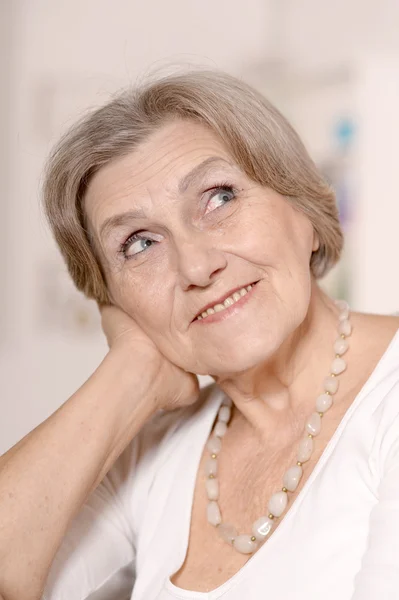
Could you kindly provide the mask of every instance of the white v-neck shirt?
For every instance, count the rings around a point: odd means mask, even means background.
[[[278,528],[238,572],[220,587],[206,593],[184,590],[172,584],[170,578],[183,564],[187,551],[194,490],[200,459],[223,397],[221,390],[214,384],[204,390],[205,400],[191,407],[157,415],[149,422],[116,462],[73,521],[54,560],[42,600],[244,600],[260,599],[297,600],[393,600],[399,598],[399,329],[382,358],[346,413],[300,493],[292,501]],[[209,524],[209,536],[217,534]]]

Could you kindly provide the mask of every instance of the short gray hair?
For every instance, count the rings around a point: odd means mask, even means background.
[[[310,268],[316,278],[322,277],[339,259],[343,244],[343,240],[334,191],[318,171],[298,135],[282,114],[258,92],[240,80],[227,74],[215,71],[191,71],[163,77],[123,91],[103,106],[83,117],[62,137],[50,156],[46,167],[43,191],[44,207],[54,235],[76,287],[101,304],[110,302],[103,269],[89,234],[83,204],[84,195],[93,175],[109,162],[134,150],[154,131],[170,119],[190,119],[210,127],[220,138],[235,161],[251,179],[280,193],[309,218],[320,241],[320,247],[312,254]]]

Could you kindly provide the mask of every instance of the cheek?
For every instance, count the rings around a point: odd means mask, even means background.
[[[300,219],[294,221],[289,233],[291,242],[290,245],[290,249],[297,261],[298,267],[310,272],[310,260],[312,255],[314,243],[314,234],[313,227],[306,217],[300,214]]]
[[[299,272],[308,271],[313,244],[313,227],[307,218],[285,202],[279,206],[273,215],[270,219],[260,219],[261,226],[263,222],[263,240],[266,251],[270,253],[274,260],[282,268],[287,267],[294,270],[298,269]]]
[[[157,274],[151,270],[149,276],[144,276],[136,272],[133,274],[127,271],[113,280],[114,298],[117,305],[135,320],[135,321],[150,338],[158,344],[159,340],[168,339],[168,332],[175,329],[173,322],[174,317],[172,288],[165,279],[165,269],[162,274]]]
[[[245,259],[258,266],[264,272],[264,276],[278,296],[296,304],[293,298],[297,297],[301,311],[304,298],[308,296],[311,279],[310,262],[313,240],[313,228],[306,217],[285,204],[280,203],[271,207],[272,211],[260,206],[250,220],[243,221],[240,225],[240,235],[235,237],[239,241],[239,254]]]
[[[267,214],[261,210],[251,217],[241,221],[239,225],[235,228],[234,237],[234,244],[236,248],[240,248],[240,252],[243,257],[254,263],[261,265],[277,266],[282,258],[285,246],[283,242],[285,235],[283,231],[282,224],[274,215]]]

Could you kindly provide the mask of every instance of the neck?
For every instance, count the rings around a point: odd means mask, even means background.
[[[304,419],[313,412],[316,398],[322,391],[323,378],[328,375],[333,357],[333,344],[337,337],[338,317],[339,312],[333,301],[314,282],[308,311],[304,320],[280,345],[276,352],[263,363],[241,373],[215,378],[218,385],[232,400],[235,406],[233,420],[240,425],[240,429],[249,427],[258,437],[270,439],[270,434],[279,431],[279,436],[283,435],[290,440],[303,432]]]

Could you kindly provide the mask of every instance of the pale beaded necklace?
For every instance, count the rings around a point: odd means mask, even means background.
[[[347,365],[342,356],[348,349],[348,342],[346,338],[351,334],[352,329],[349,319],[349,306],[344,300],[338,300],[334,302],[340,310],[338,330],[339,336],[334,345],[335,358],[332,363],[330,374],[324,380],[324,392],[316,399],[316,410],[308,419],[305,427],[306,435],[300,443],[297,455],[297,463],[287,470],[283,478],[283,488],[271,496],[268,505],[267,515],[262,516],[252,524],[252,535],[243,534],[239,535],[237,531],[232,525],[222,523],[221,511],[218,504],[219,492],[219,485],[217,475],[217,458],[222,446],[221,439],[226,433],[231,414],[232,401],[226,395],[219,410],[217,419],[210,437],[207,443],[207,448],[211,454],[205,465],[207,478],[206,483],[206,489],[208,498],[207,513],[208,522],[216,527],[222,538],[240,552],[246,554],[251,554],[264,542],[272,531],[275,520],[282,516],[288,504],[288,493],[293,493],[297,489],[303,472],[302,467],[303,463],[309,460],[314,450],[314,437],[321,432],[321,421],[324,414],[332,405],[334,395],[338,389],[339,383],[337,376],[345,370]]]

